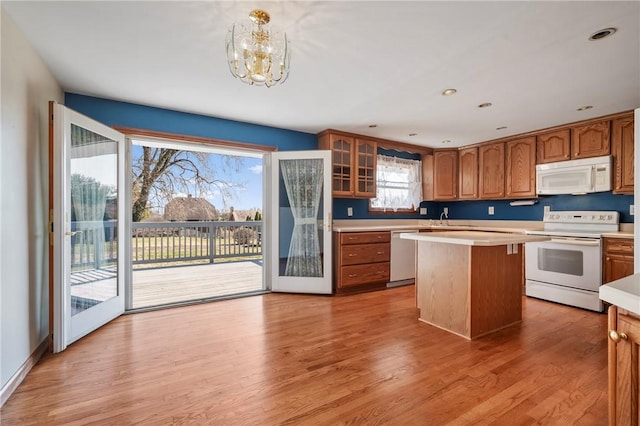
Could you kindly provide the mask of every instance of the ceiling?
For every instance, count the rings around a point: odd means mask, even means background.
[[[398,1],[260,2],[166,2],[133,1],[115,2],[54,2],[2,1],[2,8],[13,18],[58,80],[65,91],[312,133],[331,128],[432,147],[456,147],[640,107],[640,2],[481,2],[402,2]],[[247,21],[249,11],[258,7],[270,12],[272,25],[287,32],[293,50],[289,80],[272,88],[249,86],[234,78],[227,68],[224,41],[231,23]],[[613,36],[597,41],[588,41],[589,35],[608,26],[619,29]],[[442,96],[443,89],[457,88],[454,96]],[[594,108],[577,112],[585,104]],[[489,101],[492,107],[477,108]]]

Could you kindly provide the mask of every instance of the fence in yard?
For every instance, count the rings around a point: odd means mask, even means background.
[[[262,257],[262,222],[249,221],[245,222],[227,221],[205,221],[201,222],[141,222],[132,224],[131,243],[133,265],[144,265],[163,264],[175,262],[208,261],[210,263],[226,260],[256,259]],[[94,222],[72,222],[72,269],[96,268],[115,263],[117,256],[117,246],[115,222],[105,221]],[[105,238],[102,242],[98,233],[104,233]]]

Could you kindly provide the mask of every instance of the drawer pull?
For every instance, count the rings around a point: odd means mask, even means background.
[[[357,277],[357,274],[349,274],[348,277],[351,278]]]
[[[354,237],[348,237],[349,240],[353,240],[357,238]]]
[[[350,253],[349,252],[348,257],[354,257],[358,255],[355,253]]]
[[[383,251],[378,251],[377,254],[380,255],[385,254],[385,252]]]
[[[380,235],[377,236],[378,239],[382,239],[382,236]]]

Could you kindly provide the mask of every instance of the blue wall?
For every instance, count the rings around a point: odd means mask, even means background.
[[[65,93],[65,106],[90,117],[109,126],[120,126],[178,134],[271,146],[275,146],[284,151],[317,149],[317,138],[315,134],[306,133],[228,120],[206,116],[140,105],[70,93]]]
[[[105,99],[70,93],[65,93],[66,106],[110,126],[120,126],[202,137],[270,146],[276,146],[280,150],[308,150],[317,149],[317,139],[315,134],[306,133],[240,122]],[[444,207],[449,207],[449,219],[494,220],[542,220],[544,205],[550,205],[552,210],[614,210],[620,212],[620,221],[624,223],[633,223],[633,216],[629,216],[629,207],[633,202],[633,196],[615,195],[609,192],[574,196],[568,195],[541,197],[536,205],[512,207],[508,205],[510,200],[478,201],[422,202],[420,206],[428,209],[427,216],[421,216],[418,212],[405,214],[385,213],[370,214],[368,210],[368,200],[338,198],[334,199],[334,219],[340,219],[438,218]],[[380,154],[412,159],[419,159],[418,155],[402,152],[379,149]],[[347,217],[347,207],[353,207],[354,213],[352,218]],[[492,217],[488,215],[488,206],[494,206],[495,213]]]

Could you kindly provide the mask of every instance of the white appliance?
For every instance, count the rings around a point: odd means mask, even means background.
[[[563,211],[559,212],[547,212],[544,216],[544,231],[529,231],[528,234],[551,236],[549,241],[527,243],[525,247],[526,295],[595,311],[602,312],[603,306],[598,293],[602,280],[602,233],[619,231],[619,213],[615,211]]]
[[[536,165],[536,182],[537,194],[542,195],[569,194],[586,193],[609,191],[612,189],[612,156],[598,157],[566,161]]]
[[[410,232],[420,232],[416,230],[391,231],[390,281],[386,287],[392,287],[411,284],[415,283],[416,255],[415,240],[400,239],[400,234]]]

